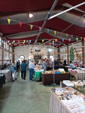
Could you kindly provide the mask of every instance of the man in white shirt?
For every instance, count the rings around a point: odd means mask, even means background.
[[[76,69],[76,67],[72,62],[71,60],[70,62],[70,66],[72,69]]]
[[[7,66],[11,64],[11,61],[7,60],[6,63]]]
[[[34,65],[33,61],[29,61],[29,74],[30,76],[29,78],[31,81],[34,73],[35,63]]]

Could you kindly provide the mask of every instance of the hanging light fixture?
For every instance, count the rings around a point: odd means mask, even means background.
[[[32,18],[33,16],[33,14],[31,13],[29,13],[29,18]]]

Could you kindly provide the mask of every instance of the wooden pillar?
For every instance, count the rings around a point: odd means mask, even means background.
[[[9,62],[10,60],[10,45],[9,47]]]
[[[85,43],[82,39],[82,63],[85,64],[85,50],[84,45],[85,47]]]
[[[84,66],[85,64],[85,40],[84,42]]]
[[[2,65],[4,65],[4,44],[2,42]]]
[[[67,44],[67,64],[69,64],[69,46]]]
[[[15,56],[14,47],[12,47],[12,63],[16,64],[15,63]]]
[[[58,46],[58,58],[60,61],[60,48]]]

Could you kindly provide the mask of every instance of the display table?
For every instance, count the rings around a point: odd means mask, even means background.
[[[78,80],[85,80],[85,71],[83,69],[82,71],[82,67],[81,70],[77,69],[73,70],[71,70],[71,75],[75,77],[77,81]]]
[[[1,89],[4,83],[5,85],[5,74],[4,76],[0,75],[0,87]]]
[[[50,89],[51,94],[50,95],[50,107],[49,105],[50,109],[49,107],[49,113],[71,113],[64,105],[59,99],[55,93],[53,93]]]
[[[76,80],[85,80],[85,73],[77,73],[75,76]]]
[[[68,80],[69,80],[70,76],[70,73],[66,72],[68,73],[58,74],[54,74],[55,78],[55,83],[58,84],[61,82],[59,81]],[[43,72],[42,77],[42,81],[43,85],[49,85],[53,83],[53,74],[44,74]]]
[[[62,83],[62,87],[71,87],[77,90],[82,93],[85,93],[85,80],[84,82],[80,80],[76,81],[63,80],[61,83]]]
[[[5,82],[9,82],[11,79],[11,72],[8,68],[7,70],[0,70],[0,74],[3,76],[4,74],[6,78],[5,81]]]
[[[35,70],[34,74],[34,78],[36,81],[41,79],[42,77],[42,72],[44,72],[43,68],[42,70]]]
[[[59,95],[56,94],[56,90],[51,89],[50,91],[51,93],[50,100],[50,104],[49,113],[85,113],[85,104],[84,95],[83,95],[75,90],[76,89],[70,88],[68,90],[64,88],[63,88],[65,92],[67,92],[68,94],[67,94],[65,93],[65,96],[61,96],[60,98],[60,94],[57,92]],[[70,91],[72,93],[71,96],[72,97],[67,96],[70,95],[70,93],[68,93]],[[62,89],[60,88],[55,88],[58,89]],[[78,94],[75,94],[76,91]],[[69,99],[67,98],[68,97],[69,97]]]
[[[68,71],[68,67],[64,66],[54,66],[54,70],[55,69],[63,68],[67,73]]]

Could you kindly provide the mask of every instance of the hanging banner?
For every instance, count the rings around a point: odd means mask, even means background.
[[[42,40],[42,44],[44,41],[45,40]]]
[[[14,41],[11,43],[14,44],[16,42]]]
[[[34,25],[30,25],[30,29],[32,30],[33,26]]]
[[[62,42],[64,42],[64,39],[62,39]]]
[[[66,34],[66,37],[68,37],[68,34]]]
[[[31,40],[29,40],[29,43],[31,43]]]
[[[84,40],[85,42],[85,38],[84,36]]]
[[[73,38],[73,35],[71,35],[71,38]]]
[[[22,22],[19,22],[20,28],[22,26]]]
[[[41,30],[41,27],[39,27],[39,30]]]
[[[11,43],[8,44],[11,45]]]
[[[49,33],[49,29],[47,29],[48,34]]]
[[[8,39],[7,43],[11,42],[9,41]]]
[[[76,41],[78,41],[78,38],[76,38]]]
[[[64,33],[61,33],[61,37],[62,35]]]
[[[57,42],[57,39],[55,39],[55,42]]]
[[[7,19],[8,23],[9,25],[11,21],[11,19]]]
[[[20,42],[20,40],[18,40],[18,45]]]
[[[25,44],[25,40],[24,39],[23,44]]]
[[[70,37],[69,39],[69,43],[71,41]]]
[[[15,47],[17,44],[14,44]]]
[[[56,31],[54,31],[55,36],[56,35]]]
[[[82,37],[79,38],[82,40]]]
[[[50,42],[52,39],[49,39]]]

